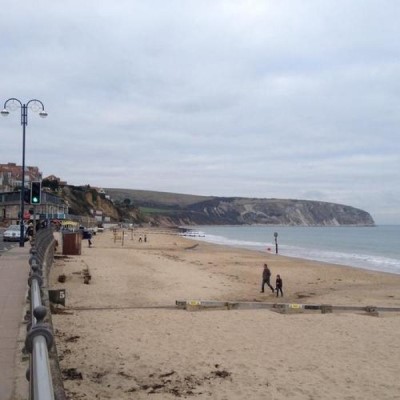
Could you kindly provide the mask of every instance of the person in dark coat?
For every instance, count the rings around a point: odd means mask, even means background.
[[[92,240],[91,242],[92,237],[92,233],[87,229],[86,229],[82,226],[79,228],[82,234],[83,238],[88,240],[88,247],[91,247],[92,245]]]
[[[276,296],[279,297],[279,293],[280,291],[282,298],[283,296],[283,282],[279,274],[278,274],[276,278]]]
[[[262,280],[261,293],[264,293],[264,287],[266,283],[270,288],[272,292],[273,293],[274,293],[274,289],[270,283],[271,273],[270,269],[269,269],[267,264],[264,264],[264,268],[262,276]]]
[[[34,227],[32,222],[30,222],[27,229],[26,234],[27,235],[30,242],[32,242],[34,234]]]

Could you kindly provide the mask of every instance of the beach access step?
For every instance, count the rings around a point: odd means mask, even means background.
[[[190,311],[195,311],[205,309],[225,309],[229,310],[246,309],[269,309],[276,312],[288,314],[289,313],[300,313],[308,311],[320,311],[321,313],[344,312],[364,312],[368,315],[374,316],[378,316],[380,312],[400,312],[400,307],[390,307],[362,306],[326,305],[328,304],[308,304],[286,303],[245,302],[241,302],[202,300],[176,300],[176,307]]]

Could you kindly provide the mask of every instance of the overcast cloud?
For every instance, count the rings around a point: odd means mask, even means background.
[[[38,166],[45,176],[53,174],[71,184],[164,191],[204,195],[310,199],[348,204],[369,211],[377,223],[400,223],[400,98],[400,2],[396,0],[282,0],[218,0],[66,1],[62,2],[13,0],[3,5],[0,17],[0,103],[14,96],[25,102],[35,97],[43,101],[49,116],[44,121],[30,110],[26,147],[26,164]],[[22,134],[19,109],[0,121],[0,162],[22,162]]]

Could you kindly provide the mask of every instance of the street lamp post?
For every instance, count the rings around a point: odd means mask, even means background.
[[[26,128],[28,121],[28,108],[37,113],[43,118],[47,117],[47,113],[44,109],[44,105],[40,100],[34,99],[29,100],[26,104],[22,103],[19,99],[15,98],[10,98],[5,101],[3,110],[1,111],[1,115],[8,116],[10,111],[14,111],[15,109],[20,108],[21,110],[21,124],[23,128],[22,160],[22,184],[20,200],[20,247],[24,247],[25,241],[24,218],[25,182],[25,138]]]

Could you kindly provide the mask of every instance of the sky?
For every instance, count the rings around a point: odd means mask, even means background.
[[[26,165],[38,166],[45,176],[56,175],[70,184],[219,196],[316,200],[344,204],[368,211],[378,224],[400,224],[400,2],[396,0],[149,0],[84,1],[13,0],[3,6],[0,16],[0,105],[10,98],[17,98],[24,104],[33,99],[41,100],[49,116],[45,119],[40,118],[35,107],[29,108],[26,132]],[[12,107],[9,117],[0,119],[0,163],[22,163],[22,131],[19,108]]]

